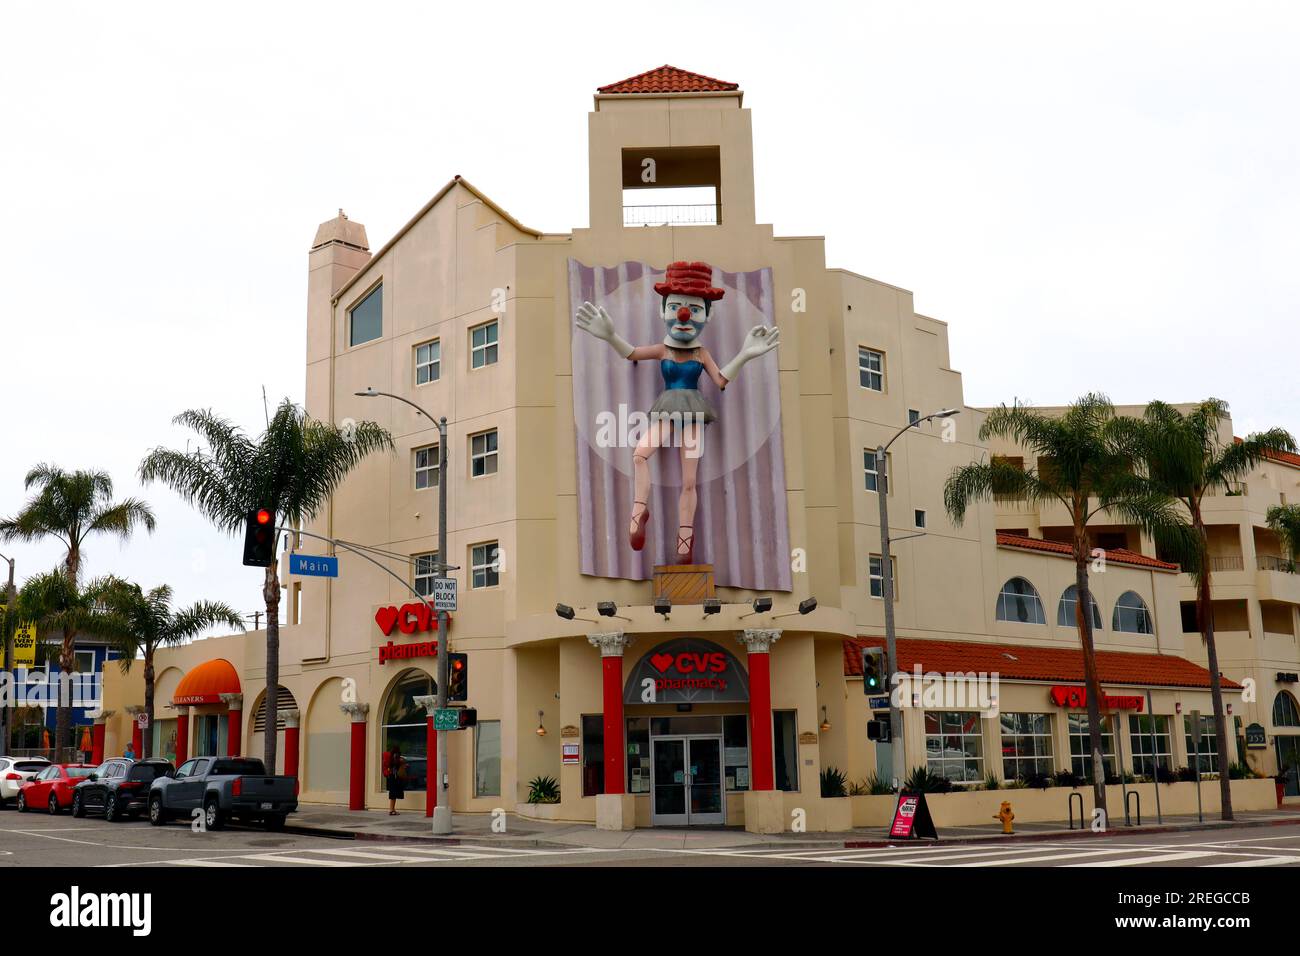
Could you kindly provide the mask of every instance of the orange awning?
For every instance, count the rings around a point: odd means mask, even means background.
[[[221,703],[220,695],[224,693],[241,693],[241,686],[235,669],[231,663],[224,659],[214,659],[197,666],[182,678],[175,691],[172,702],[174,706]]]

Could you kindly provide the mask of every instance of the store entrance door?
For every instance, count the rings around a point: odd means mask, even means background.
[[[652,791],[652,826],[722,825],[726,821],[722,787],[722,738],[717,736],[652,737],[651,783]]]
[[[1284,796],[1300,796],[1300,735],[1278,733],[1274,735],[1278,772],[1284,776]]]

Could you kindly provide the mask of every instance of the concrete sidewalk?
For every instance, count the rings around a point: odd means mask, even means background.
[[[753,834],[741,828],[645,828],[628,831],[599,831],[592,824],[530,820],[509,812],[503,816],[505,832],[494,832],[491,814],[455,813],[451,836],[433,836],[429,819],[417,811],[405,811],[395,817],[382,810],[350,811],[343,806],[305,805],[290,817],[285,830],[301,834],[368,841],[433,841],[442,843],[537,847],[583,847],[597,849],[691,849],[872,846],[888,844],[885,828],[861,828],[844,832]],[[1013,836],[1003,835],[999,824],[941,828],[939,843],[1002,842],[1080,837],[1102,837],[1178,831],[1195,831],[1300,824],[1300,806],[1267,811],[1239,811],[1231,823],[1207,815],[1202,823],[1195,815],[1165,816],[1159,824],[1154,817],[1144,817],[1141,825],[1126,826],[1121,818],[1107,835],[1084,829],[1069,829],[1067,821],[1017,825]]]

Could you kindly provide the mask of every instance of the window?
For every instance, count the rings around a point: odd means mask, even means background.
[[[909,425],[914,425],[918,423],[921,417],[919,410],[913,409],[908,409],[908,421]]]
[[[914,526],[919,529],[924,529],[926,526],[926,511],[921,509],[915,509],[914,514]]]
[[[1189,767],[1199,764],[1201,774],[1219,772],[1216,734],[1213,715],[1200,715],[1201,738],[1198,746],[1192,738],[1193,718],[1190,714],[1183,717],[1187,758]],[[1197,756],[1199,751],[1199,761]]]
[[[869,593],[872,598],[883,599],[884,589],[883,566],[880,555],[869,555]],[[894,602],[898,602],[899,596],[897,565],[896,558],[891,558],[891,573],[892,593]]]
[[[997,600],[996,619],[1000,621],[1035,624],[1045,624],[1045,615],[1038,593],[1031,583],[1020,576],[1009,580],[1004,584]]]
[[[884,353],[863,347],[859,347],[859,371],[861,387],[881,392],[883,391],[884,359]]]
[[[723,717],[724,777],[724,791],[744,791],[750,788],[750,772],[748,730],[748,718],[743,714],[727,715]]]
[[[1113,615],[1112,630],[1120,632],[1152,634],[1153,630],[1150,613],[1142,598],[1132,590],[1121,595],[1116,604]]]
[[[475,589],[493,587],[499,585],[499,573],[498,550],[497,541],[473,546],[471,550],[471,570],[472,574],[471,587]]]
[[[179,779],[191,776],[197,761],[190,760],[181,765],[177,770],[175,774],[175,779]],[[106,773],[96,773],[100,777],[106,776]]]
[[[471,436],[471,477],[479,477],[496,474],[498,470],[498,433],[496,429]]]
[[[881,478],[882,478],[879,459],[877,453],[874,449],[864,449],[863,459],[864,463],[865,485],[867,491],[878,492]],[[890,464],[891,454],[886,453],[885,457],[883,477],[887,491],[889,490]]]
[[[498,363],[498,321],[494,320],[490,322],[471,329],[471,365],[474,370]]]
[[[641,793],[649,794],[651,790],[650,783],[650,752],[649,719],[644,717],[632,717],[626,719],[626,744],[628,758],[626,762],[627,782],[627,792],[632,794]]]
[[[1077,627],[1076,615],[1078,590],[1076,585],[1070,585],[1063,593],[1058,605],[1058,626],[1071,627]],[[1103,628],[1099,610],[1094,600],[1089,600],[1092,612],[1092,625],[1094,630],[1102,630]]]
[[[435,340],[415,346],[415,382],[417,386],[440,380],[440,363],[441,357],[440,340]]]
[[[382,283],[377,286],[349,311],[349,346],[356,346],[380,338],[382,334]]]
[[[1281,691],[1276,695],[1273,707],[1272,723],[1276,727],[1300,727],[1300,710],[1293,696],[1288,691]]]
[[[1129,725],[1134,773],[1143,776],[1152,777],[1157,766],[1168,771],[1171,766],[1171,741],[1168,716],[1148,715],[1129,715]]]
[[[191,776],[201,776],[206,773],[210,761],[206,760],[196,760],[191,771]],[[117,777],[123,776],[125,772],[125,768],[121,765],[117,765],[112,776]]]
[[[416,592],[422,597],[428,597],[432,594],[433,586],[433,579],[438,576],[438,552],[433,552],[413,555],[414,577],[413,585]]]
[[[1067,714],[1071,761],[1071,770],[1075,775],[1091,782],[1092,776],[1092,754],[1088,714]],[[1111,721],[1108,717],[1102,716],[1101,738],[1102,744],[1103,770],[1107,780],[1113,779],[1115,770],[1114,755],[1114,737]]]
[[[797,737],[797,712],[792,710],[773,711],[775,787],[777,791],[798,792],[799,753]]]
[[[501,754],[501,744],[500,721],[481,721],[476,725],[475,738],[475,796],[501,796],[500,774]]]
[[[390,754],[394,745],[398,746],[401,759],[407,763],[407,775],[403,783],[406,790],[423,792],[427,789],[427,709],[414,698],[421,696],[433,696],[436,692],[436,685],[431,675],[422,670],[412,669],[403,673],[390,690],[381,712],[381,727],[382,755],[378,769],[383,784],[383,771],[391,762]]]
[[[955,783],[980,782],[984,780],[981,720],[979,712],[946,712],[926,711],[924,718],[926,741],[927,768],[930,773],[945,777]]]
[[[440,480],[440,448],[437,444],[414,449],[414,474],[416,491],[436,487]]]
[[[1034,777],[1050,775],[1053,771],[1052,744],[1049,715],[1042,713],[1004,713],[1000,714],[1003,773],[1006,780],[1020,779],[1028,780]]]
[[[603,715],[581,715],[582,796],[587,797],[604,793],[604,738]],[[637,758],[629,756],[628,761],[631,765]]]

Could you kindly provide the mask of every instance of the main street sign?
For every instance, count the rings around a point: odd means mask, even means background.
[[[337,578],[339,570],[338,557],[332,556],[290,553],[289,570],[291,574],[301,576],[313,576]]]

